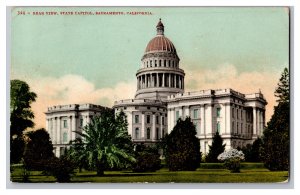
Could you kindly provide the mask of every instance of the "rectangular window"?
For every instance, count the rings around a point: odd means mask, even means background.
[[[236,113],[237,119],[239,119],[239,110],[237,108]]]
[[[199,112],[198,114],[199,110],[198,109],[194,109],[193,118],[197,119],[198,117],[199,119]]]
[[[135,123],[139,123],[139,115],[135,115]]]
[[[63,120],[63,127],[66,128],[67,128],[67,120]]]
[[[146,121],[149,125],[150,121],[150,115],[147,115],[146,120]]]
[[[176,122],[179,118],[179,111],[176,111]]]
[[[217,108],[217,117],[220,117],[221,113],[221,108]]]
[[[151,132],[150,128],[147,128],[147,139],[150,139]]]
[[[220,133],[221,127],[220,126],[220,122],[217,122],[217,132]]]
[[[235,126],[233,121],[232,124],[232,132],[234,132],[235,127],[234,129]]]
[[[165,125],[164,117],[162,117],[162,125]]]
[[[236,132],[239,133],[239,123],[237,121],[237,127]]]
[[[156,128],[156,139],[159,139],[159,128]]]
[[[159,116],[156,116],[156,124],[159,124]]]
[[[234,118],[234,108],[232,108],[232,118]]]
[[[83,118],[80,118],[80,127],[83,127]]]

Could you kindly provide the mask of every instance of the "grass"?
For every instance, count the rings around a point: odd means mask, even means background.
[[[227,170],[220,167],[220,163],[211,163],[207,165],[209,163],[203,163],[200,168],[195,171],[188,171],[172,172],[165,168],[155,172],[149,173],[134,173],[130,171],[107,171],[104,176],[100,177],[96,176],[96,172],[92,171],[84,171],[80,173],[77,172],[72,178],[71,182],[78,183],[84,182],[101,183],[142,183],[146,182],[151,183],[168,183],[172,182],[179,183],[264,183],[283,182],[288,180],[288,172],[284,171],[272,172],[262,167],[260,163],[243,163],[241,173],[231,173]],[[39,171],[31,171],[29,177],[29,181],[34,183],[37,182],[42,182],[51,183],[56,182],[55,178],[51,176],[45,176]],[[14,167],[11,176],[11,180],[14,182],[22,182],[22,169],[19,167]],[[219,168],[212,168],[217,167]]]

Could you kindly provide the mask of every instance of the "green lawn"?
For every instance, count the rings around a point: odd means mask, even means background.
[[[150,173],[134,173],[130,171],[109,171],[105,172],[105,176],[100,177],[96,176],[96,172],[92,171],[84,171],[81,173],[76,173],[72,178],[72,182],[84,182],[107,183],[134,183],[138,182],[161,183],[167,183],[171,182],[180,183],[250,183],[260,183],[283,182],[288,180],[288,172],[286,171],[272,172],[262,167],[260,164],[246,163],[242,165],[241,173],[231,173],[227,170],[221,168],[220,163],[217,163],[208,165],[203,163],[200,168],[195,171],[191,171],[171,172],[164,168],[156,172]],[[30,171],[29,182],[56,182],[55,178],[51,176],[44,176],[40,171]],[[11,175],[11,180],[15,182],[22,182],[22,171],[20,167],[14,167],[13,171]]]

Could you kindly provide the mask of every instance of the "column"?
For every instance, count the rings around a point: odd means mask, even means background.
[[[185,113],[185,118],[190,116],[190,110],[189,106],[186,106]]]
[[[179,87],[181,90],[181,76],[179,76]]]
[[[152,124],[152,140],[156,140],[156,128],[155,130],[156,124],[156,115],[154,114],[151,116],[153,117]]]
[[[69,120],[68,129],[69,127],[68,132],[68,141],[67,139],[68,144],[72,139],[73,141],[72,136],[72,131],[76,130],[72,128],[72,121],[76,119],[75,118],[71,116],[69,116]]]
[[[78,117],[74,114],[72,116],[72,123],[71,130],[73,131],[77,131],[77,125],[76,127]],[[76,132],[72,132],[72,134],[71,139],[74,140],[76,139]]]
[[[169,131],[171,124],[171,113],[170,108],[167,108],[167,118],[168,130],[167,128],[168,133],[170,133],[170,129]]]
[[[201,119],[200,122],[201,125],[200,126],[201,132],[205,135],[206,135],[205,126],[205,105],[201,105],[200,110]]]
[[[253,107],[253,135],[255,135],[256,137],[257,133],[257,119],[256,114],[257,112],[255,107]]]
[[[160,121],[159,125],[160,124],[159,138],[162,138],[163,137],[163,133],[162,135],[163,131],[164,127],[165,128],[163,124],[162,121],[163,116],[164,118],[164,114],[159,117]],[[165,119],[166,121],[166,118]],[[164,122],[164,124],[165,124],[165,123]],[[165,129],[165,130],[166,130],[167,129]]]
[[[141,133],[140,137],[141,139],[145,139],[144,133],[145,131],[145,113],[142,113],[142,122],[141,120],[142,124]]]
[[[151,72],[150,76],[151,84],[150,84],[152,88],[154,86],[153,79],[153,74]]]
[[[183,108],[182,106],[179,110],[179,119],[180,117],[183,121]]]
[[[60,122],[61,124],[61,117],[57,117],[57,124],[56,135],[56,139],[57,143],[61,143],[61,142],[60,136],[61,138],[60,134],[61,128]]]
[[[162,87],[165,87],[165,73],[163,73],[162,76]]]
[[[207,108],[205,111],[206,112],[205,115],[205,126],[206,134],[210,135],[208,134],[212,135],[213,131],[212,126],[212,106],[213,105],[209,104],[208,103]]]
[[[139,80],[137,76],[137,89],[139,89]]]
[[[57,143],[56,138],[57,138],[56,134],[57,134],[56,128],[57,130],[57,117],[54,117],[53,124],[53,132],[52,143],[55,144]]]
[[[184,77],[182,77],[182,89],[184,89]]]
[[[168,73],[168,86],[166,87],[171,87],[171,75],[172,74]]]

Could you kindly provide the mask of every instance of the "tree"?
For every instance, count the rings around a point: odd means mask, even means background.
[[[212,141],[212,145],[210,146],[209,147],[209,152],[206,158],[206,162],[218,162],[218,158],[217,160],[218,155],[224,152],[226,144],[223,144],[223,140],[219,134],[219,132],[216,132],[214,136]]]
[[[136,172],[155,172],[155,171],[160,169],[161,168],[161,164],[160,155],[157,147],[150,147],[152,146],[147,147],[143,145],[137,145],[136,148],[136,162],[133,167],[133,171]]]
[[[170,134],[165,137],[165,141],[166,161],[170,171],[194,171],[199,167],[201,159],[200,145],[200,141],[196,136],[196,130],[194,125],[188,116],[184,121],[178,118],[176,125],[173,129]]]
[[[35,93],[30,91],[30,87],[26,82],[18,80],[11,80],[10,83],[10,155],[10,159],[11,163],[19,163],[23,155],[25,143],[23,139],[23,131],[27,128],[31,128],[35,126],[32,120],[35,117],[31,109],[31,103],[35,101],[36,97],[37,97]]]
[[[245,161],[248,162],[261,162],[261,158],[260,154],[262,149],[262,140],[261,138],[257,138],[253,143],[254,144],[247,144],[246,147],[243,147],[242,150],[245,155]]]
[[[122,112],[119,114],[114,115],[114,114],[111,110],[107,109],[102,112],[100,116],[95,116],[91,121],[91,123],[84,127],[82,132],[77,132],[82,138],[82,146],[78,153],[79,158],[86,160],[91,168],[95,168],[98,176],[104,175],[104,170],[111,168],[121,168],[128,167],[131,163],[135,162],[133,147],[130,136],[127,131],[127,126],[126,115]]]
[[[289,102],[290,97],[289,88],[289,72],[288,68],[285,68],[282,74],[278,84],[277,83],[277,87],[275,91],[275,97],[279,98],[276,101],[280,103]]]
[[[290,112],[289,97],[289,75],[288,70],[286,67],[283,72],[279,81],[278,86],[275,91],[275,96],[279,98],[277,101],[278,105],[274,107],[274,113],[271,118],[267,125],[267,128],[264,130],[262,150],[261,155],[263,159],[264,165],[269,169],[274,171],[279,170],[289,170],[290,145],[289,130]]]
[[[54,157],[53,148],[53,146],[48,133],[45,129],[42,128],[35,131],[30,132],[27,134],[28,140],[25,148],[24,157],[24,162],[27,168],[35,170],[44,170],[45,165],[48,161],[50,159]]]

